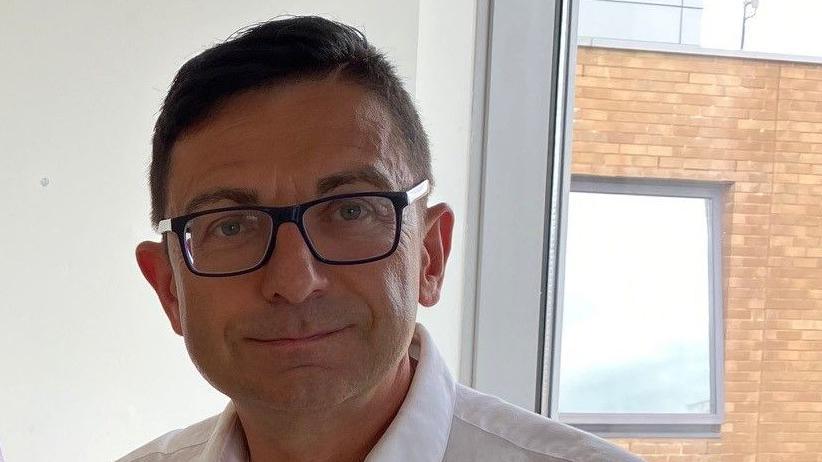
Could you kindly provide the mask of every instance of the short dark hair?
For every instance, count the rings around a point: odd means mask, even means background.
[[[299,16],[277,19],[247,28],[189,60],[179,70],[164,101],[156,123],[153,138],[150,183],[152,202],[152,221],[155,225],[164,218],[172,150],[179,137],[212,115],[221,103],[244,92],[296,81],[321,78],[336,72],[341,79],[360,85],[377,97],[392,120],[392,129],[403,144],[404,156],[412,174],[433,183],[428,140],[417,111],[394,68],[384,55],[371,45],[361,31],[348,25],[314,16]]]

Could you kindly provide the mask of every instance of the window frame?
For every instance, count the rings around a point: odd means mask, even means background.
[[[558,409],[558,396],[546,389],[542,390],[545,399],[550,401],[550,415],[567,424],[607,437],[718,437],[724,418],[724,290],[722,242],[725,196],[730,183],[719,182],[714,183],[680,180],[666,180],[629,177],[609,177],[586,175],[572,175],[570,192],[579,192],[705,199],[708,209],[708,240],[707,257],[709,261],[709,322],[711,411],[707,413],[560,413]],[[562,329],[558,328],[554,331],[555,345],[552,352],[551,389],[559,390]],[[562,326],[564,282],[564,271],[558,271],[557,291],[560,295],[555,306],[556,326]],[[560,260],[565,262],[565,233],[559,248]]]
[[[556,269],[564,266],[564,255],[559,251],[566,232],[567,203],[571,182],[570,161],[573,121],[573,102],[579,0],[512,0],[497,8],[495,0],[477,0],[474,96],[473,100],[466,230],[466,266],[463,297],[463,315],[459,379],[465,384],[551,418],[557,418],[552,392],[558,383],[554,372],[556,304],[563,297]],[[716,414],[699,422],[651,423],[598,424],[594,422],[573,424],[604,437],[646,436],[714,437],[724,416],[724,381],[718,380]],[[724,331],[714,329],[720,353],[724,354]],[[505,232],[521,232],[524,227],[529,231],[515,239],[501,239]]]
[[[474,101],[472,120],[472,150],[469,165],[469,212],[473,212],[466,225],[466,259],[467,267],[465,279],[460,381],[524,408],[540,412],[546,325],[551,323],[551,311],[545,309],[551,296],[546,290],[548,250],[546,246],[551,201],[557,193],[553,176],[562,157],[552,155],[561,151],[564,119],[562,105],[567,63],[570,4],[570,0],[511,0],[498,7],[494,0],[478,0]]]

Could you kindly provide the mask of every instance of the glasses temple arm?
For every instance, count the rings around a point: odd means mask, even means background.
[[[426,195],[429,191],[429,180],[424,180],[406,193],[407,197],[408,205],[413,203],[420,198]]]
[[[171,219],[164,219],[159,222],[157,228],[157,232],[161,234],[171,231]]]

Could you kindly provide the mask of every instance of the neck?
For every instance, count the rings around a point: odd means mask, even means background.
[[[410,360],[406,354],[393,373],[389,374],[377,386],[360,396],[355,396],[332,408],[306,411],[284,412],[261,408],[258,403],[234,402],[247,442],[251,462],[276,460],[330,462],[358,462],[363,460],[382,436],[397,413],[404,400],[411,383],[413,372]]]

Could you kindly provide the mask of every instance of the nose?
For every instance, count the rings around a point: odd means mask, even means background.
[[[326,289],[328,282],[327,278],[318,270],[321,263],[314,258],[296,225],[292,223],[283,223],[277,231],[275,245],[272,255],[263,270],[265,274],[261,289],[264,296],[270,303],[286,302],[292,304],[302,303],[320,294]]]

